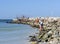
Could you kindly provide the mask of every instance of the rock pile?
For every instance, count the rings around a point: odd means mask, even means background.
[[[37,34],[39,35],[35,37],[39,38],[37,40],[38,44],[60,44],[60,20],[56,19],[58,20],[54,19],[51,19],[49,22],[47,19],[47,22],[44,22],[44,30],[40,32],[42,33]],[[51,22],[51,20],[52,20],[52,21]],[[39,42],[39,40],[40,40],[40,41]]]

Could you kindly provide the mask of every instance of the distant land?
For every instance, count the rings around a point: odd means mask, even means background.
[[[12,19],[0,19],[0,22],[8,22],[12,21]]]

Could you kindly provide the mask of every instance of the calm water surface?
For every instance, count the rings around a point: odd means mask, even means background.
[[[34,34],[36,34],[34,33],[38,31],[38,30],[31,27],[27,25],[19,24],[10,24],[4,23],[0,23],[0,44],[28,44],[28,36]]]

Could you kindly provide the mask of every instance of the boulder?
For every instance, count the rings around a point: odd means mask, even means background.
[[[58,44],[58,41],[55,37],[53,40],[48,43],[52,44]]]

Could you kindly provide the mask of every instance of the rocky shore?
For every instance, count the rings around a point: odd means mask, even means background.
[[[51,18],[52,17],[48,18],[47,20],[45,19],[44,20],[46,20],[46,22],[44,22],[44,30],[43,31],[41,31],[41,33],[38,33],[38,36],[36,36],[34,37],[33,35],[31,39],[33,39],[33,40],[35,39],[35,41],[34,42],[36,42],[34,44],[36,43],[36,44],[60,44],[60,18]],[[34,38],[34,39],[33,38]]]
[[[39,22],[38,24],[39,21],[37,20],[42,20],[43,22],[43,27],[44,29],[40,32],[37,33],[37,37],[36,35],[33,35],[29,36],[30,40],[29,40],[31,44],[60,44],[60,17],[44,17],[32,18],[27,18],[23,17],[18,19],[13,19],[13,21],[9,23],[13,23],[24,24],[31,25],[29,26],[35,27],[39,29]]]

